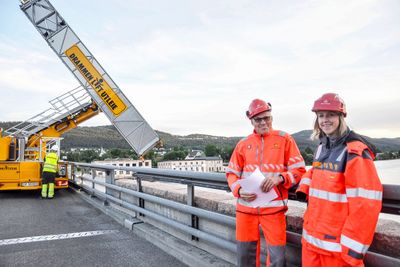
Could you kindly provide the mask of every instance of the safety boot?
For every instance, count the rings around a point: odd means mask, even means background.
[[[49,183],[49,187],[48,196],[46,197],[50,198],[53,198],[54,196],[54,183]]]
[[[42,198],[47,198],[47,194],[48,184],[42,184],[42,188],[41,195]]]

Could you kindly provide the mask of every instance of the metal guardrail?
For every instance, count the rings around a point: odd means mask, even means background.
[[[122,170],[134,172],[136,177],[145,180],[170,182],[196,186],[231,191],[226,181],[225,174],[221,173],[206,173],[182,171],[166,170],[149,168],[129,167],[107,165],[80,163],[72,163],[77,166],[86,167],[103,170]],[[400,185],[384,184],[382,211],[380,212],[397,215],[400,215]],[[289,199],[293,200],[297,200],[295,193],[294,194],[296,188],[291,188],[289,191]]]
[[[92,194],[98,196],[106,201],[111,201],[132,210],[192,235],[192,239],[196,239],[200,238],[220,247],[228,250],[232,252],[236,252],[236,244],[230,241],[217,237],[214,235],[198,230],[198,219],[203,218],[230,226],[235,228],[235,218],[230,216],[194,207],[194,187],[196,186],[230,191],[226,181],[225,175],[221,173],[207,173],[165,170],[149,168],[130,167],[81,163],[74,163],[70,163],[73,168],[87,169],[88,173],[92,173],[91,178],[80,177],[79,179],[87,180],[93,183],[91,187],[79,185]],[[141,180],[154,181],[159,181],[183,184],[187,185],[187,205],[141,192]],[[155,203],[192,215],[192,223],[191,227],[148,210],[144,209],[144,201]],[[400,186],[396,185],[384,185],[382,212],[392,214],[400,215]],[[398,259],[368,251],[364,261],[369,266],[386,266],[390,267],[400,266],[400,260]],[[132,172],[137,182],[139,192],[114,185],[115,180],[114,171],[119,170]],[[115,191],[122,192],[135,197],[139,198],[139,205],[134,205],[113,196],[109,194],[100,192],[94,189],[94,184],[98,184]],[[287,241],[289,246],[301,247],[301,235],[294,232],[287,231]],[[104,171],[106,174],[106,182],[102,182],[94,180],[95,174],[94,170]],[[289,198],[293,200],[297,200],[293,188],[289,191]],[[296,255],[289,255],[289,257],[296,257]],[[76,180],[75,175],[72,175],[74,179]],[[296,260],[292,258],[292,262]]]

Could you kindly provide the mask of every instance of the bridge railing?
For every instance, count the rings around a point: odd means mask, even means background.
[[[70,181],[91,194],[107,202],[111,202],[135,212],[141,216],[145,216],[190,235],[193,242],[203,240],[232,253],[236,253],[236,243],[232,238],[220,237],[213,232],[207,232],[199,228],[199,219],[205,219],[235,229],[235,217],[195,207],[195,187],[201,187],[229,191],[224,173],[205,173],[146,168],[80,163],[71,163],[72,167]],[[148,194],[142,191],[142,181],[152,181],[182,184],[187,186],[186,200],[185,204]],[[383,202],[382,212],[391,214],[400,215],[400,185],[384,185]],[[288,249],[296,253],[287,253],[287,260],[294,265],[300,265],[301,234],[287,230]],[[164,216],[144,206],[148,202],[182,212],[192,217],[189,224]],[[366,266],[400,266],[400,259],[368,251],[365,260]],[[136,190],[115,185],[116,179],[115,173],[119,171],[132,172],[132,179],[136,180]],[[127,201],[122,198],[121,194],[129,195],[138,201]],[[99,171],[104,173],[104,181],[99,181],[97,174]],[[297,199],[292,188],[288,197],[293,200]],[[99,186],[105,190],[98,190]]]

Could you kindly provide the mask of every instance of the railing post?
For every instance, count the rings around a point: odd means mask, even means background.
[[[73,183],[77,184],[76,183],[75,171],[75,167],[76,168],[74,164],[71,163],[69,164],[70,168],[70,174],[68,171],[68,166],[67,169],[67,173],[69,174],[69,178],[68,176],[67,178],[73,181]]]
[[[115,184],[115,174],[114,170],[105,170],[105,182],[108,184]],[[112,190],[106,187],[105,189],[105,193],[108,195],[112,195]],[[106,199],[104,202],[104,205],[108,205],[108,203]]]
[[[90,172],[92,176],[92,188],[91,197],[94,197],[95,185],[94,181],[96,178],[96,171],[95,173],[94,169],[90,168],[87,170],[89,170],[89,174]]]
[[[81,183],[82,187],[80,188],[83,188],[84,182],[85,181],[83,175],[85,171],[85,168],[81,167],[80,169],[80,173]]]
[[[137,176],[136,175],[137,187],[137,191],[139,192],[143,192],[142,183],[142,179]],[[145,203],[144,199],[140,198],[138,199],[139,201],[139,207],[144,209],[145,207]],[[139,212],[139,216],[145,216],[144,214],[140,213]]]
[[[187,205],[191,206],[195,206],[194,195],[195,195],[194,192],[195,190],[193,185],[189,185],[188,183],[187,188]],[[197,229],[199,228],[199,217],[195,215],[191,214],[190,217],[191,227]],[[192,235],[191,237],[193,241],[194,240],[198,241],[200,239],[197,237]]]

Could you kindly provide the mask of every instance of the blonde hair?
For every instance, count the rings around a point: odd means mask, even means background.
[[[336,131],[337,136],[340,137],[344,135],[347,131],[348,127],[343,114],[341,113],[339,113],[339,125]],[[313,132],[310,137],[311,137],[312,140],[317,140],[324,136],[326,136],[325,135],[319,126],[318,119],[318,117],[315,118]]]

